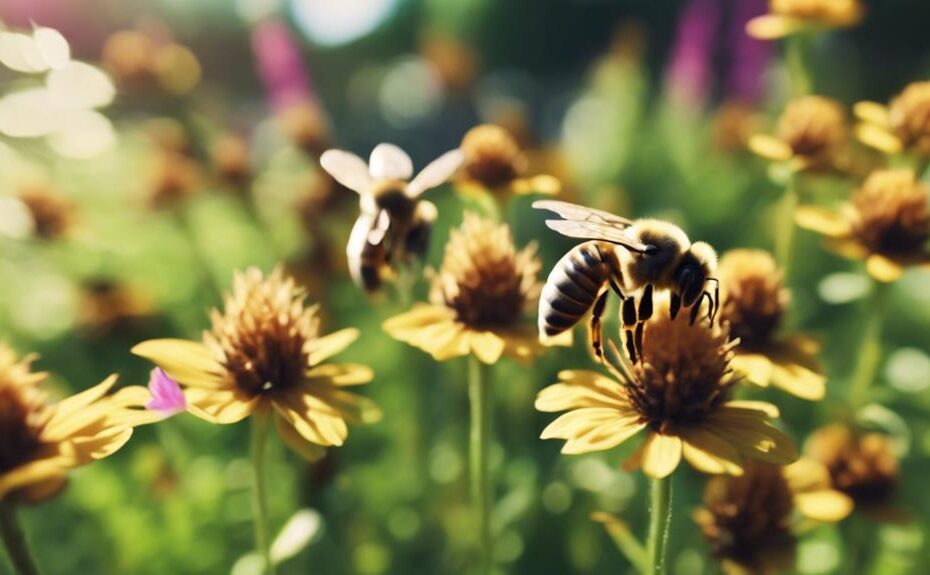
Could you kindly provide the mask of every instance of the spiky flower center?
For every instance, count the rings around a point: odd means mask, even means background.
[[[723,256],[718,270],[724,294],[721,313],[722,319],[728,323],[732,337],[739,338],[741,347],[756,348],[769,342],[785,311],[789,297],[787,290],[782,286],[782,275],[774,260],[767,252],[760,250],[732,250]]]
[[[753,462],[744,465],[744,475],[737,477],[714,476],[708,483],[704,500],[704,509],[696,515],[704,537],[710,542],[713,553],[718,557],[732,560],[743,565],[762,568],[765,554],[777,554],[779,550],[790,550],[794,544],[794,539],[790,531],[790,518],[793,507],[792,494],[778,466]]]
[[[633,364],[631,383],[626,388],[632,404],[653,429],[663,433],[668,427],[700,423],[713,413],[727,400],[730,388],[735,382],[729,367],[732,346],[728,342],[727,330],[716,324],[711,326],[704,320],[691,325],[687,313],[679,314],[674,320],[670,319],[668,310],[658,310],[646,324],[641,361]]]
[[[896,97],[891,102],[889,108],[889,118],[892,129],[904,143],[905,147],[918,149],[921,153],[930,154],[930,81],[911,83]]]
[[[524,158],[514,138],[506,131],[498,126],[486,124],[471,129],[464,137],[460,147],[464,155],[463,171],[472,179],[490,188],[506,184],[516,178],[523,169]]]
[[[853,230],[864,245],[874,252],[892,255],[908,255],[923,252],[930,235],[930,210],[927,205],[930,188],[918,181],[914,173],[909,170],[881,170],[873,173],[852,197],[852,204],[854,209]]]
[[[847,494],[858,504],[874,504],[886,501],[896,491],[899,475],[899,466],[889,439],[884,435],[877,433],[868,433],[857,436],[851,429],[838,426],[831,426],[817,431],[812,435],[808,444],[808,452],[812,457],[821,461],[828,468],[834,487]]]
[[[770,5],[771,13],[803,19],[808,19],[841,26],[855,23],[861,15],[862,9],[859,0],[771,0]]]
[[[794,154],[816,160],[826,161],[846,139],[846,129],[843,108],[835,101],[818,96],[806,96],[789,103],[779,119],[777,130],[778,136],[790,146]]]
[[[41,447],[40,435],[47,417],[44,396],[37,387],[45,378],[45,374],[30,372],[29,359],[19,360],[10,349],[0,343],[0,473],[6,472],[30,461]]]
[[[476,328],[511,327],[520,320],[525,310],[537,300],[541,289],[537,276],[541,265],[535,254],[535,246],[530,246],[519,252],[515,248],[509,227],[466,213],[463,225],[450,233],[442,266],[432,285],[431,298],[434,302],[443,304],[454,310],[459,321]]]
[[[212,315],[212,330],[205,334],[205,343],[216,355],[234,384],[242,391],[252,396],[283,391],[300,385],[309,366],[308,343],[317,338],[319,322],[315,307],[307,308],[303,304],[304,295],[291,278],[284,278],[280,267],[265,279],[259,270],[252,268],[235,277],[232,295],[227,296],[223,313],[215,310]]]

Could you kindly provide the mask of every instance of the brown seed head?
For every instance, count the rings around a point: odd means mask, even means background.
[[[225,181],[235,186],[240,186],[248,182],[251,176],[251,164],[248,143],[242,138],[230,133],[219,138],[214,142],[211,152],[214,168],[219,176]]]
[[[430,298],[455,310],[459,321],[473,327],[487,328],[512,326],[518,322],[526,309],[535,304],[542,289],[537,277],[541,264],[535,253],[535,246],[531,245],[519,252],[515,248],[509,227],[471,214],[466,214],[462,226],[450,233],[442,266],[434,280]]]
[[[807,442],[806,451],[808,455],[824,464],[829,470],[834,487],[850,496],[857,505],[869,506],[887,502],[895,492],[899,479],[899,465],[890,441],[885,435],[873,432],[858,434],[850,428],[840,425],[832,425],[817,430]]]
[[[172,207],[196,193],[201,175],[199,165],[193,160],[180,154],[164,152],[157,155],[150,166],[148,177],[148,186],[146,192],[146,200],[151,207],[160,208]]]
[[[780,322],[789,300],[788,290],[783,287],[783,275],[771,255],[767,251],[742,249],[728,251],[721,260],[718,270],[723,295],[722,300],[721,318],[728,323],[732,337],[739,338],[741,347],[754,348],[769,342]]]
[[[632,381],[627,387],[627,392],[633,406],[654,430],[663,431],[669,426],[694,424],[703,421],[728,399],[729,391],[736,380],[729,367],[732,347],[727,327],[716,323],[712,326],[706,321],[698,321],[692,326],[687,313],[681,313],[673,321],[670,317],[667,300],[663,298],[656,301],[657,305],[651,319],[646,322],[641,361],[634,363],[631,369]]]
[[[18,193],[18,197],[28,209],[32,218],[34,226],[34,232],[37,237],[46,240],[54,240],[65,236],[73,227],[75,220],[75,208],[73,204],[43,185],[30,185],[22,188]]]
[[[204,342],[214,353],[229,377],[240,390],[251,396],[285,391],[301,384],[309,364],[308,344],[318,337],[319,323],[316,306],[304,307],[304,293],[291,278],[285,278],[280,267],[266,278],[258,269],[252,268],[235,275],[232,293],[226,297],[224,310],[211,312],[212,329],[204,334]]]
[[[835,101],[819,96],[805,96],[789,103],[779,119],[777,130],[778,137],[788,144],[795,155],[803,157],[819,165],[829,165],[847,137],[845,113],[841,105]]]
[[[317,105],[307,102],[302,102],[290,106],[280,111],[277,116],[278,125],[284,134],[290,139],[293,144],[312,157],[319,157],[329,146],[329,137],[327,123],[323,114]]]
[[[490,189],[509,183],[524,171],[526,160],[513,137],[501,127],[484,123],[468,131],[462,140],[461,149],[465,157],[462,169],[467,178],[477,182]]]
[[[694,516],[703,534],[710,544],[714,555],[721,559],[732,561],[744,567],[752,573],[765,573],[791,558],[795,541],[790,531],[790,523],[793,506],[792,495],[779,466],[756,462],[745,462],[743,476],[717,476],[709,479],[704,496],[704,507]]]
[[[930,155],[930,81],[923,81],[910,84],[897,96],[889,104],[889,118],[892,129],[906,148],[913,149],[923,155]]]
[[[930,210],[927,205],[930,189],[918,180],[911,170],[880,170],[872,173],[852,197],[853,213],[853,231],[862,243],[874,252],[894,256],[904,256],[924,253],[926,244],[930,236]]]
[[[30,366],[32,358],[28,357],[19,359],[11,349],[0,342],[0,475],[32,459],[41,448],[40,434],[48,418],[48,412],[45,406],[45,394],[38,388],[46,377],[46,373],[33,373]]]
[[[828,25],[837,26],[850,26],[856,24],[861,18],[863,14],[863,8],[859,0],[770,0],[770,12],[777,14],[807,20],[811,20]]]

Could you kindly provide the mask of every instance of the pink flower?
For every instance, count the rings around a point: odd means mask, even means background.
[[[153,399],[146,404],[147,409],[158,411],[167,417],[174,415],[180,412],[186,411],[187,407],[186,399],[178,383],[170,377],[160,368],[156,368],[151,371],[148,387]]]

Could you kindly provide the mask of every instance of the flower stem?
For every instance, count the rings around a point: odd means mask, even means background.
[[[671,476],[651,479],[650,488],[650,519],[647,546],[648,560],[647,575],[661,575],[665,573],[666,544],[668,539],[668,535],[671,516],[671,501],[672,497]]]
[[[869,298],[867,302],[867,311],[868,315],[858,355],[849,390],[849,399],[854,408],[860,406],[865,400],[869,388],[875,378],[881,355],[881,334],[883,326],[885,313],[885,299],[888,285],[873,279]]]
[[[265,450],[267,442],[269,415],[260,409],[253,414],[252,420],[251,455],[253,466],[253,496],[252,500],[255,543],[259,554],[263,557],[265,564],[264,574],[274,575],[275,569],[270,557],[270,542],[268,530],[268,516],[267,493],[265,479]]]
[[[492,553],[492,544],[490,518],[491,512],[491,500],[488,462],[490,439],[490,405],[488,393],[487,368],[472,354],[469,359],[468,382],[471,418],[470,425],[470,456],[471,490],[475,516],[475,524],[478,529],[478,573],[485,574],[490,573]]]
[[[806,54],[805,54],[808,42],[807,36],[803,34],[795,34],[785,39],[785,57],[792,89],[792,93],[794,97],[800,97],[812,93],[812,82],[807,67]]]
[[[776,218],[774,231],[775,253],[776,259],[786,279],[788,279],[793,247],[795,231],[794,213],[797,207],[798,201],[797,176],[793,174],[787,180],[786,187]]]
[[[38,575],[39,571],[31,554],[24,534],[19,524],[14,504],[7,502],[0,502],[0,534],[10,562],[16,575]]]

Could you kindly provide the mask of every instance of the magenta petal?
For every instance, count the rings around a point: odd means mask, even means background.
[[[151,371],[148,387],[153,399],[145,406],[149,409],[158,411],[167,416],[170,416],[186,410],[187,406],[186,399],[178,383],[167,375],[161,368],[156,368]]]

